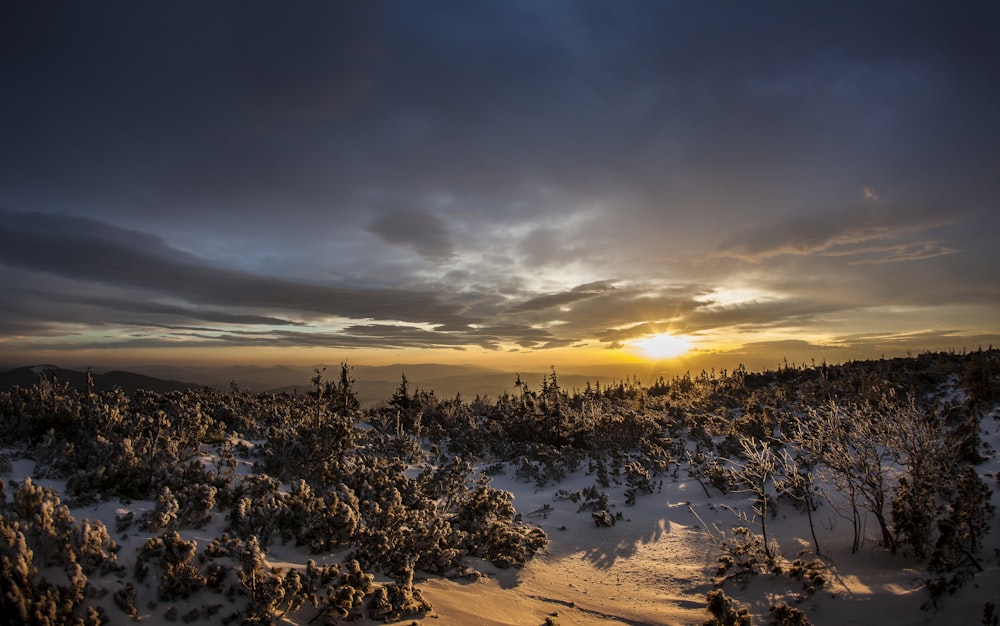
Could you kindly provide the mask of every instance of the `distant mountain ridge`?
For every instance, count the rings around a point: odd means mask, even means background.
[[[140,389],[163,393],[203,387],[202,385],[174,380],[167,380],[126,371],[115,370],[103,373],[92,373],[95,391],[102,391],[120,388],[127,394],[131,394]],[[68,384],[76,389],[85,390],[87,385],[87,372],[62,368],[52,365],[45,364],[17,368],[0,373],[0,388],[9,388],[15,386],[30,387],[43,378]]]

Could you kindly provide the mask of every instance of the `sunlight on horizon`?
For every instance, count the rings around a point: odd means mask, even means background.
[[[684,354],[691,350],[693,346],[691,339],[683,336],[675,336],[668,333],[660,333],[646,338],[630,342],[636,347],[644,353],[647,357],[658,359],[664,359],[676,357]]]

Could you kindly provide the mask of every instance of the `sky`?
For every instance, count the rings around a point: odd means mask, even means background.
[[[13,2],[0,10],[0,363],[28,364],[442,362],[519,368],[652,363],[683,349],[664,368],[773,366],[1000,345],[1000,4],[993,1],[921,2],[524,1],[316,2]],[[667,351],[645,350],[641,342],[667,332],[676,339]]]

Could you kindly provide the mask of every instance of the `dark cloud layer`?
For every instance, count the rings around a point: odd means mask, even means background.
[[[428,261],[445,261],[452,257],[455,252],[446,221],[433,214],[421,213],[410,211],[393,211],[379,215],[366,229],[377,235],[387,243],[411,247]]]
[[[1000,302],[995,234],[1000,228],[1000,8],[990,2],[724,3],[518,1],[390,3],[132,2],[103,1],[53,5],[15,1],[0,7],[0,207],[0,344],[7,351],[125,346],[251,346],[532,351],[579,345],[619,348],[649,333],[672,331],[772,350],[822,346],[854,351],[940,347],[999,334]]]
[[[237,308],[284,310],[311,316],[337,316],[349,318],[377,317],[414,322],[425,322],[443,326],[462,326],[473,320],[465,320],[457,307],[439,303],[433,295],[412,291],[333,287],[282,280],[214,266],[196,257],[173,249],[154,237],[98,223],[88,219],[37,214],[19,214],[4,210],[0,215],[0,261],[11,266],[34,270],[83,281],[132,289],[183,300],[195,305],[221,305]]]
[[[735,234],[721,244],[718,253],[750,261],[757,261],[781,255],[813,255],[847,257],[876,257],[858,259],[856,263],[871,263],[921,259],[958,251],[936,245],[934,239],[927,239],[927,234],[963,219],[961,215],[938,213],[892,212],[871,207],[866,209],[822,212],[796,216],[783,222],[754,227]]]

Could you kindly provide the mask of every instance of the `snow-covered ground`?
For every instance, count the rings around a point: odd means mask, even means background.
[[[903,546],[923,527],[924,547],[949,534],[929,525],[947,519],[974,526],[986,518],[980,494],[956,504],[953,493],[970,493],[982,486],[969,475],[969,427],[980,417],[977,473],[995,510],[1000,508],[1000,406],[982,416],[965,395],[956,371],[989,374],[995,354],[968,356],[981,361],[979,370],[958,356],[846,366],[827,379],[825,370],[678,383],[678,398],[622,387],[614,402],[593,392],[574,408],[552,381],[547,391],[479,406],[427,403],[429,420],[414,410],[407,423],[390,410],[322,415],[323,405],[307,398],[192,392],[168,398],[141,394],[129,405],[120,396],[81,396],[45,388],[6,399],[9,432],[0,462],[7,500],[0,557],[43,568],[37,577],[17,577],[4,565],[11,596],[43,580],[66,588],[75,575],[72,606],[80,607],[82,577],[63,563],[87,565],[88,606],[101,606],[112,625],[131,621],[119,606],[126,588],[142,623],[240,623],[250,607],[250,587],[263,620],[298,626],[337,622],[332,613],[348,605],[363,626],[358,601],[405,590],[388,604],[412,612],[396,624],[704,624],[709,618],[708,597],[721,591],[757,623],[770,623],[776,606],[793,616],[800,611],[812,624],[983,624],[986,606],[1000,613],[1000,532],[995,514],[980,545],[962,539],[941,544],[978,573],[952,592],[931,596],[929,560],[887,550],[876,517],[862,506],[860,548],[851,550],[856,537],[843,486],[834,485],[833,449],[846,451],[853,472],[869,438],[855,436],[845,448],[835,438],[880,424],[896,438],[882,441],[875,475],[886,477],[882,513],[894,523],[914,522]],[[720,490],[745,484],[755,453],[771,446],[821,458],[810,474],[823,494],[811,519],[779,490],[777,469],[761,484],[773,498],[765,516],[774,559],[768,566],[755,542],[763,534],[754,493]],[[839,431],[818,417],[800,420],[827,396],[845,395],[844,406],[853,407],[858,385],[892,373],[941,401],[940,417],[894,404],[881,413],[837,413]],[[928,492],[943,507],[922,518],[911,509],[893,514],[905,477],[916,483],[915,450],[935,450],[936,441],[949,457],[925,468],[961,467],[965,489],[955,489],[930,473]],[[318,620],[319,599],[285,573],[346,564],[354,553],[373,570],[378,588],[369,588],[363,572],[347,583],[311,574],[325,614]],[[67,484],[93,503],[71,505],[72,524],[25,481],[67,495]],[[502,494],[477,484],[472,459],[494,488],[512,494],[517,517]],[[160,487],[134,486],[156,461]],[[423,613],[409,586],[408,574],[432,609]],[[782,421],[767,421],[766,401],[781,407]],[[752,575],[735,576],[749,555],[757,558]],[[97,567],[102,564],[108,550],[116,554],[118,570]],[[526,565],[503,569],[469,555]],[[83,522],[102,522],[117,550],[104,537]],[[428,575],[419,568],[468,576],[451,579]],[[136,501],[102,497],[109,493],[144,497]],[[144,577],[136,564],[141,556],[152,564]],[[227,528],[241,538],[219,546]],[[909,447],[903,434],[932,445]],[[550,540],[545,544],[531,525],[542,529]],[[796,437],[779,437],[779,423]],[[293,599],[302,605],[281,613]]]
[[[551,540],[547,550],[522,569],[497,569],[482,561],[473,564],[487,576],[478,580],[418,579],[420,589],[435,608],[420,620],[435,624],[596,624],[700,624],[707,619],[705,594],[716,587],[721,538],[741,522],[736,513],[752,510],[748,494],[723,494],[710,488],[710,495],[683,470],[655,482],[654,493],[638,496],[634,505],[626,504],[623,484],[607,486],[609,510],[619,518],[612,527],[597,527],[590,514],[566,495],[595,485],[594,477],[580,469],[558,484],[541,486],[519,479],[509,470],[493,478],[493,487],[513,492],[515,505],[526,521],[543,528]],[[995,522],[983,551],[985,571],[953,595],[942,598],[937,610],[921,608],[931,599],[923,584],[929,576],[924,563],[910,557],[890,554],[875,543],[873,523],[869,523],[861,551],[850,553],[851,526],[826,503],[814,514],[827,584],[813,594],[787,575],[759,574],[743,586],[731,579],[721,588],[741,606],[748,608],[755,623],[768,623],[770,606],[783,602],[802,610],[814,624],[980,624],[985,603],[1000,605],[1000,535]],[[118,562],[132,573],[137,550],[153,533],[140,533],[136,525],[124,532],[116,532],[116,516],[131,512],[138,518],[155,507],[153,501],[106,502],[71,509],[75,520],[101,520],[121,547]],[[768,531],[778,542],[785,565],[798,558],[810,561],[815,557],[806,516],[787,503],[781,503]],[[1000,418],[996,413],[982,421],[985,460],[976,469],[993,490],[993,505],[1000,505],[997,477],[1000,473]],[[302,567],[310,557],[321,565],[338,560],[342,555],[315,556],[276,541],[268,550],[268,563],[278,568]],[[112,603],[109,595],[125,584],[118,576],[94,574],[90,583],[111,593],[100,600],[114,624],[129,621]],[[182,537],[198,542],[198,551],[223,532],[224,520],[217,512],[212,523],[199,530],[182,530]],[[9,491],[34,473],[34,462],[16,458],[6,476]],[[168,623],[161,605],[140,603],[140,621],[153,626]],[[203,591],[188,600],[177,601],[178,615],[220,599]],[[316,613],[307,607],[283,619],[283,623],[307,623]],[[36,478],[33,482],[63,492],[63,482]],[[411,624],[413,617],[396,623]],[[144,585],[155,590],[152,579]],[[141,597],[156,597],[152,590]]]
[[[607,490],[618,495],[609,500],[625,518],[610,528],[600,528],[571,501],[554,499],[557,490],[579,490],[593,484],[593,477],[578,473],[563,483],[539,489],[533,484],[499,476],[493,485],[513,492],[518,509],[547,532],[551,542],[546,555],[537,558],[520,571],[504,571],[487,580],[464,584],[440,579],[422,585],[441,622],[449,624],[540,624],[553,615],[558,624],[700,624],[707,619],[705,595],[715,587],[720,535],[740,523],[733,510],[749,511],[752,504],[743,493],[723,495],[713,490],[711,497],[682,471],[677,481],[665,480],[661,491],[638,497],[635,506],[625,506],[621,488]],[[920,608],[931,599],[922,584],[932,574],[915,558],[893,555],[875,544],[873,523],[868,525],[868,539],[857,554],[850,554],[852,536],[849,524],[824,503],[816,514],[820,545],[830,581],[826,587],[808,596],[801,583],[786,576],[757,575],[743,589],[733,580],[722,585],[725,592],[750,611],[755,623],[768,623],[770,606],[783,602],[803,610],[814,625],[855,625],[980,624],[986,601],[1000,606],[1000,565],[996,551],[1000,546],[997,518],[983,551],[986,570],[954,595],[942,598],[937,611]],[[785,503],[769,526],[787,562],[815,557],[806,516]],[[1000,509],[1000,490],[997,481],[1000,470],[1000,420],[995,417],[983,421],[983,439],[989,447],[989,459],[976,468],[993,490],[993,504]]]

